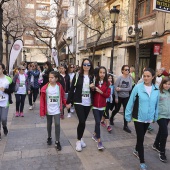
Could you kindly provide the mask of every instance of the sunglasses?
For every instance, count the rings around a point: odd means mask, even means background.
[[[87,66],[90,67],[92,65],[90,64],[83,64],[83,66]]]
[[[129,71],[129,69],[124,69],[124,71]]]

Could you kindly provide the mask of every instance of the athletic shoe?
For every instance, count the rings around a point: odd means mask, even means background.
[[[103,142],[98,142],[97,146],[98,150],[103,150],[104,148],[104,147],[102,143]]]
[[[140,170],[147,170],[147,167],[145,163],[141,163],[140,166]]]
[[[112,130],[111,126],[108,126],[107,129],[108,132],[111,132]]]
[[[152,145],[152,149],[158,152],[159,154],[160,152],[160,148],[158,147],[154,144]]]
[[[106,127],[106,125],[103,120],[101,123],[100,121],[101,126]]]
[[[84,139],[81,139],[81,147],[84,148],[86,147],[86,143],[82,140]]]
[[[4,135],[7,135],[8,134],[8,130],[6,126],[3,127]]]
[[[82,150],[81,141],[77,141],[76,144],[76,151],[81,152]]]
[[[70,118],[71,117],[71,113],[68,113],[67,117]]]
[[[161,161],[165,163],[167,162],[167,159],[165,153],[159,153],[159,157],[160,161]]]
[[[139,160],[139,156],[138,151],[134,150],[133,153],[133,155],[137,157]]]
[[[74,107],[71,107],[70,110],[71,113],[74,113],[75,110]]]
[[[15,117],[19,117],[20,116],[18,111],[17,113],[16,111]]]
[[[113,119],[111,117],[110,120],[110,125],[114,125]]]
[[[62,113],[60,116],[61,119],[64,119],[64,115]]]
[[[131,130],[127,127],[129,126],[127,126],[123,128],[124,131],[128,133],[131,133]]]
[[[93,134],[92,138],[95,142],[99,142],[98,141],[97,137]]]
[[[23,117],[24,117],[24,116],[23,112],[20,112],[20,116]]]
[[[56,149],[59,151],[61,151],[61,149],[62,149],[59,141],[56,141],[55,144]]]
[[[29,110],[33,110],[33,106],[31,106],[30,105]]]
[[[47,139],[47,144],[50,145],[52,144],[52,138],[50,137],[48,138]]]

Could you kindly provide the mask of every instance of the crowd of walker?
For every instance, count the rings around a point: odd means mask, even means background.
[[[127,123],[133,121],[135,126],[137,141],[133,153],[140,161],[139,170],[146,170],[147,168],[144,158],[144,137],[149,127],[150,123],[158,122],[159,129],[152,148],[159,153],[159,159],[163,162],[167,162],[166,153],[166,143],[168,135],[168,125],[170,118],[170,78],[163,68],[158,70],[157,75],[155,73],[151,68],[144,68],[142,78],[135,85],[135,78],[134,67],[130,67],[127,65],[123,65],[121,69],[122,75],[118,77],[114,83],[114,79],[113,74],[107,72],[106,68],[102,66],[95,69],[93,69],[93,65],[90,59],[87,58],[82,61],[81,67],[75,66],[71,64],[67,67],[66,65],[62,65],[58,68],[52,67],[51,63],[47,61],[43,66],[40,66],[36,63],[27,64],[23,63],[14,70],[13,79],[5,73],[5,65],[1,63],[0,66],[0,130],[2,122],[4,135],[8,135],[7,120],[9,105],[13,103],[11,94],[14,92],[16,100],[16,108],[15,117],[24,117],[24,105],[26,96],[28,93],[29,108],[30,110],[34,109],[38,94],[40,94],[40,115],[43,119],[46,115],[47,125],[47,132],[48,136],[47,141],[48,146],[52,144],[52,139],[51,134],[53,118],[54,118],[55,130],[55,148],[60,151],[62,148],[60,142],[60,119],[64,119],[64,108],[67,107],[67,117],[70,118],[75,109],[78,119],[77,134],[76,151],[81,152],[86,146],[83,137],[87,118],[91,109],[92,109],[95,121],[93,137],[91,138],[96,142],[98,151],[104,149],[101,138],[100,126],[106,127],[106,129],[109,133],[112,129],[114,124],[114,118],[123,104],[124,120],[123,130],[128,133],[132,133]],[[0,141],[1,139],[1,132],[0,134]]]

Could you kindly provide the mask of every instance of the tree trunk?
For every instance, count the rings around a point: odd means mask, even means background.
[[[137,0],[136,1],[135,16],[135,33],[136,47],[136,54],[135,69],[135,82],[137,83],[139,79],[139,36],[138,21],[138,11],[139,7],[138,9],[139,3],[139,1]]]
[[[2,34],[2,30],[3,16],[3,10],[4,9],[0,8],[0,63],[2,63],[3,59],[3,43]]]

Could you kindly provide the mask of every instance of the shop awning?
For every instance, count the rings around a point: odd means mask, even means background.
[[[157,44],[162,43],[163,43],[163,39],[156,38],[154,39],[142,40],[138,43],[140,44],[144,44],[155,43],[159,43]],[[134,46],[135,48],[136,43],[134,42],[132,43],[124,43],[118,46],[120,48],[133,47]]]

